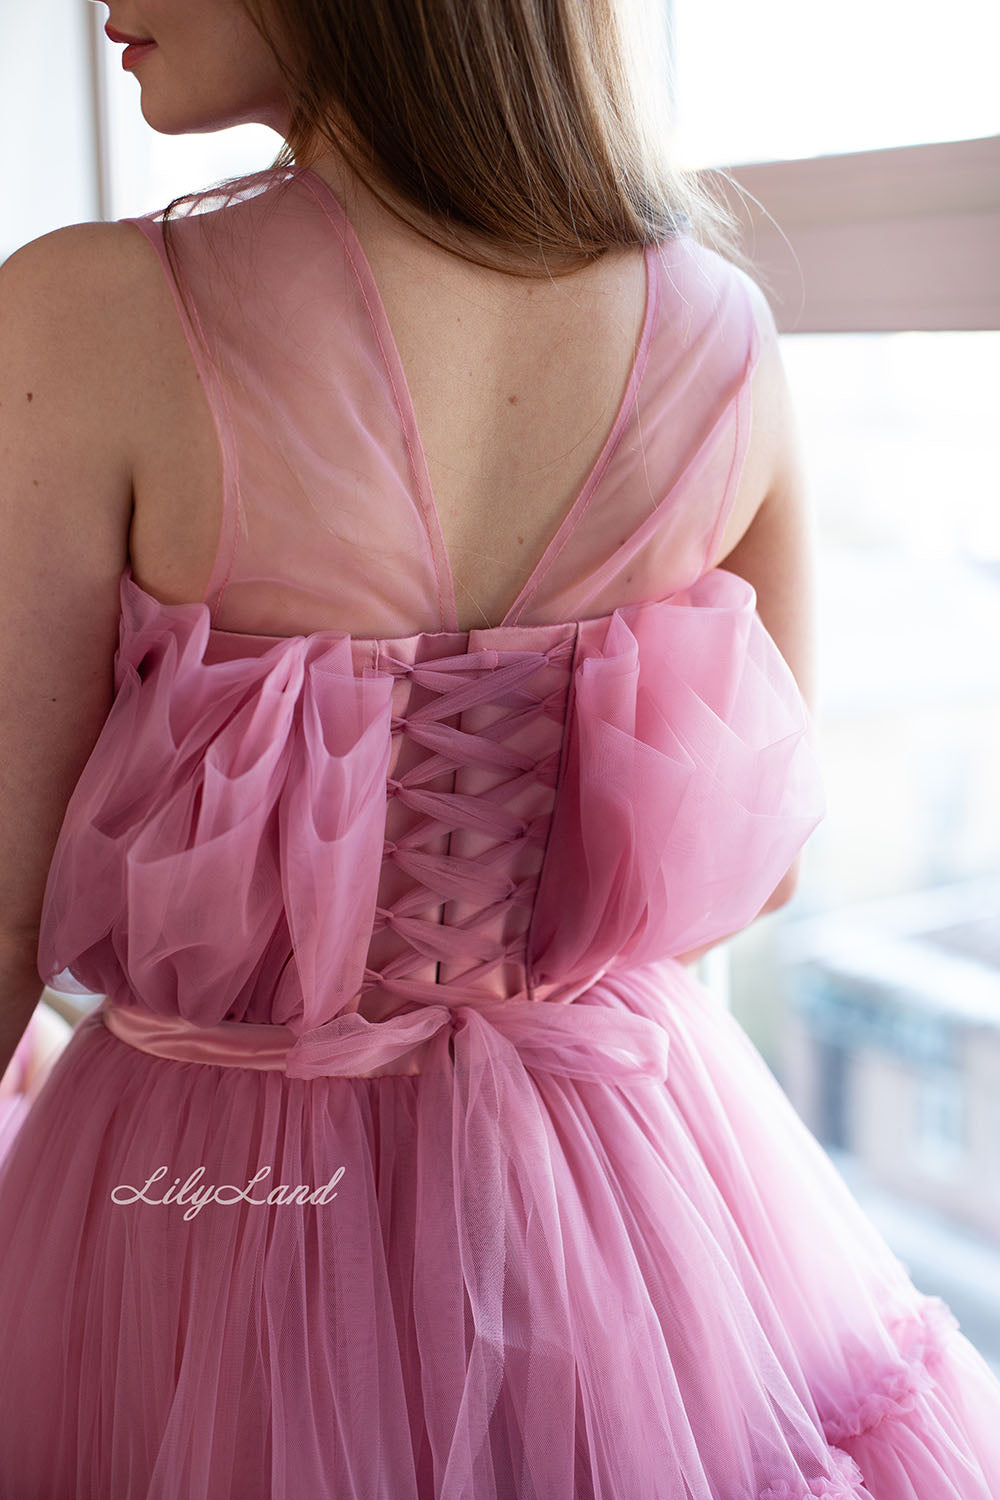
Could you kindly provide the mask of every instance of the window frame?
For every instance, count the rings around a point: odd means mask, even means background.
[[[981,138],[723,167],[699,169],[697,174],[737,217],[742,249],[758,270],[780,333],[997,330],[1000,320],[1000,134]]]

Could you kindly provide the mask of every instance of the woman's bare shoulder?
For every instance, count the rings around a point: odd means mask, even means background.
[[[130,345],[129,319],[134,309],[148,302],[149,268],[139,242],[143,237],[125,224],[94,221],[61,226],[19,246],[0,265],[0,282],[10,337],[24,339],[41,360],[49,358],[63,369],[77,422],[92,418],[102,426],[123,416],[129,409],[127,371],[122,368]]]
[[[157,254],[145,235],[133,223],[93,221],[61,226],[23,244],[0,265],[0,278],[6,285],[8,305],[15,305],[38,326],[39,337],[56,337],[76,373],[74,401],[82,419],[90,419],[108,440],[131,452],[149,426],[147,408],[163,395],[164,381],[173,386],[172,366],[184,363],[183,339],[179,333],[173,300]]]
[[[91,372],[105,412],[114,399],[117,374],[122,376],[123,396],[127,404],[129,351],[135,347],[134,331],[139,321],[148,317],[160,303],[155,252],[140,232],[127,223],[94,221],[61,226],[23,244],[0,264],[0,275],[5,285],[9,306],[17,305],[22,315],[37,321],[39,332],[54,331],[67,352],[82,370]]]
[[[131,291],[131,276],[142,273],[147,258],[141,248],[144,237],[132,226],[123,222],[86,221],[58,227],[26,242],[11,253],[0,265],[0,272],[8,279],[16,275],[26,290],[35,282],[40,293],[54,295],[62,291],[68,298],[85,291],[90,297],[79,309],[81,316],[100,311],[110,302]]]

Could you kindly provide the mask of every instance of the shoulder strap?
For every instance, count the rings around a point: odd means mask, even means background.
[[[739,268],[686,233],[658,246],[660,298],[651,344],[630,425],[612,458],[589,507],[525,608],[518,623],[535,624],[610,613],[618,606],[662,598],[691,585],[704,573],[735,498],[749,441],[751,378],[760,352],[750,279]]]
[[[373,636],[407,635],[420,620],[433,630],[438,622],[437,586],[428,540],[414,497],[412,461],[395,402],[391,381],[359,279],[335,227],[291,171],[285,179],[270,170],[238,181],[238,192],[211,191],[191,196],[199,210],[221,195],[223,205],[164,219],[166,210],[132,219],[160,256],[219,436],[225,477],[223,522],[207,597],[215,629],[281,636],[323,630]]]

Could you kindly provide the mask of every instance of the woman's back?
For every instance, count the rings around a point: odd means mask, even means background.
[[[481,628],[500,622],[552,540],[603,450],[629,383],[649,309],[647,257],[639,250],[611,252],[581,271],[551,281],[497,273],[449,254],[394,219],[369,192],[329,175],[370,268],[401,363],[422,446],[443,545],[454,576],[459,629]],[[149,248],[129,233],[128,250],[140,296],[128,307],[132,357],[127,373],[134,433],[134,515],[129,547],[133,577],[158,598],[178,602],[205,596],[221,528],[223,477],[216,428],[165,278]],[[760,419],[751,426],[745,458],[710,564],[716,566],[743,535],[766,493],[783,435]],[[754,397],[769,402],[764,371],[758,368]]]
[[[223,206],[164,222],[153,214],[134,221],[160,261],[168,304],[135,329],[131,376],[151,430],[150,390],[159,398],[162,501],[137,498],[135,531],[153,516],[153,551],[132,544],[116,673],[120,725],[108,725],[50,867],[41,951],[52,976],[70,968],[103,994],[118,986],[120,941],[155,958],[157,976],[124,966],[146,1005],[179,1004],[190,1019],[321,1022],[345,1001],[372,1019],[412,996],[415,983],[488,1000],[581,982],[629,953],[677,955],[744,925],[773,893],[819,811],[802,707],[787,667],[752,617],[753,589],[708,565],[735,497],[749,435],[749,388],[761,345],[748,277],[685,235],[645,249],[639,326],[618,339],[626,367],[575,463],[570,495],[544,485],[533,525],[531,447],[542,453],[548,412],[571,450],[568,381],[591,386],[618,314],[612,285],[590,327],[584,307],[567,323],[564,288],[549,288],[539,321],[525,324],[533,283],[515,282],[522,308],[512,337],[495,307],[460,352],[436,350],[434,328],[462,318],[434,299],[422,307],[414,381],[448,456],[430,467],[407,371],[375,272],[343,203],[315,172],[266,173]],[[269,820],[271,802],[300,781],[319,825],[342,828],[317,842],[327,909],[339,884],[329,863],[351,848],[362,968],[334,998],[322,984],[299,995],[264,954],[272,925],[308,863]],[[259,968],[260,984],[204,987],[191,972],[174,995],[196,912],[211,905],[218,826],[237,842],[246,908],[270,902],[253,923],[255,958],[240,940],[231,955],[241,976]],[[356,670],[393,675],[386,805],[378,721],[349,753],[323,654],[338,635]],[[523,560],[495,608],[465,623],[451,557],[472,534],[483,580],[492,556]],[[147,846],[142,866],[159,891],[139,898],[135,868],[119,934],[79,948],[82,912],[112,904],[135,836]],[[221,692],[262,693],[289,670],[276,723],[262,710],[216,743]],[[199,423],[198,457],[218,442],[208,485],[170,466],[187,432]],[[525,441],[497,428],[513,380],[523,380]],[[613,749],[583,753],[588,719],[632,727]],[[150,377],[148,335],[176,351],[165,385]],[[188,577],[175,495],[198,511]],[[232,775],[240,802],[255,785],[254,811],[211,810]],[[200,791],[191,778],[204,755],[218,773],[231,751],[229,772]],[[689,721],[654,705],[684,680]],[[315,692],[328,740],[310,739],[307,700]],[[333,776],[348,804],[335,817],[323,785]],[[568,943],[562,904],[575,879],[579,887]],[[598,811],[600,776],[615,783],[615,806]],[[178,843],[185,844],[183,900],[173,882]],[[178,717],[165,743],[158,714],[171,702]],[[287,871],[253,874],[263,852]],[[528,368],[515,377],[519,336],[528,344]],[[643,842],[633,880],[617,870]],[[199,972],[219,975],[228,958],[207,964],[200,946]],[[179,314],[186,350],[163,324]],[[353,818],[366,830],[359,845],[345,836]],[[447,383],[474,393],[447,404]],[[606,911],[607,878],[624,883]],[[347,812],[364,785],[366,812]],[[468,449],[473,473],[454,476]],[[688,737],[695,761],[673,751]],[[631,668],[615,664],[630,640]],[[300,656],[312,664],[296,689]]]

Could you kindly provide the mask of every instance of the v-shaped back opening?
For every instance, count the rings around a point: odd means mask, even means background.
[[[426,456],[402,359],[372,267],[345,208],[329,183],[311,168],[295,168],[295,176],[308,188],[332,221],[355,274],[388,375],[411,464],[417,504],[434,565],[442,632],[459,631],[455,574],[444,540],[439,509],[430,478]],[[633,414],[655,328],[660,299],[659,263],[655,244],[644,247],[646,278],[644,311],[637,344],[616,413],[601,450],[555,531],[501,619],[489,628],[504,628],[515,623],[585,512]]]

